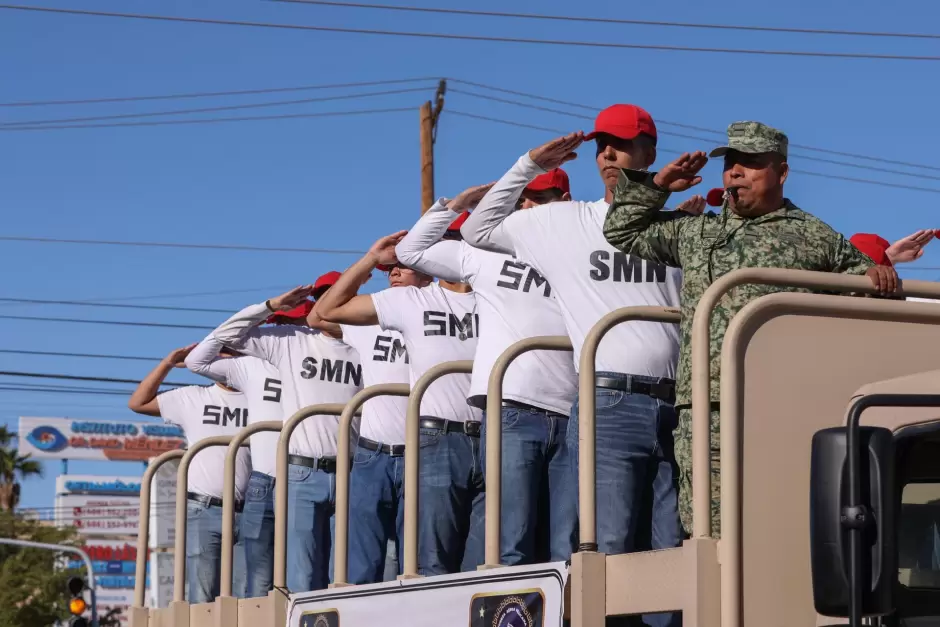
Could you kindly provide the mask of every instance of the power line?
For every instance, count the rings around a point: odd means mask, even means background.
[[[29,299],[12,298],[0,298],[0,302],[6,302],[26,304],[37,304],[60,305],[134,309],[151,310],[177,311],[194,312],[231,314],[233,312],[228,309],[222,309],[187,307],[150,305],[137,305],[83,301],[57,300]]]
[[[881,186],[933,193],[940,193],[940,188],[930,188],[896,183],[892,183],[868,179],[821,173],[798,169],[790,168],[791,172],[831,179],[835,179]],[[564,135],[565,131],[523,123],[464,112],[450,108],[446,111],[450,114],[518,127],[554,132]],[[658,148],[659,151],[664,153],[679,154],[683,152],[666,148]]]
[[[573,47],[715,53],[802,57],[807,58],[834,58],[940,62],[940,56],[917,56],[862,53],[779,50],[716,48],[606,42],[580,41],[501,37],[494,36],[398,31],[375,29],[347,28],[203,18],[110,12],[3,4],[0,9],[91,16],[188,23],[208,25],[221,25],[356,34],[503,43],[514,43]]]
[[[180,120],[94,124],[55,125],[20,127],[0,127],[0,131],[8,132],[99,128],[132,127],[205,124],[212,123],[236,122],[330,117],[361,115],[413,111],[414,107],[400,107],[398,108],[375,109],[365,110],[324,112],[301,114],[290,114],[259,116],[250,116],[230,118],[211,118],[191,120]]]
[[[114,383],[128,383],[136,385],[140,383],[141,380],[100,377],[57,374],[14,371],[0,371],[0,376],[52,379],[79,381]],[[183,387],[193,384],[164,381],[161,385],[173,387]]]
[[[0,319],[22,320],[42,322],[59,322],[82,323],[110,325],[167,328],[173,328],[211,331],[215,327],[207,326],[162,323],[118,321],[65,318],[25,316],[0,315]]]
[[[291,289],[295,285],[280,285],[280,286],[224,290],[200,292],[174,293],[157,295],[108,298],[102,298],[92,299],[92,301],[111,302],[122,302],[136,300],[147,300],[173,298],[182,298],[227,295],[238,293],[269,292],[280,291]]]
[[[940,35],[933,34],[860,31],[850,31],[842,30],[753,26],[642,20],[615,18],[602,18],[488,11],[374,4],[343,2],[324,0],[270,0],[278,2],[354,8],[373,9],[445,14],[560,21],[649,26],[750,31],[830,35],[930,39],[940,39]]]
[[[365,251],[358,250],[315,248],[267,247],[244,245],[167,243],[163,242],[137,242],[113,240],[96,240],[6,236],[0,236],[0,241],[14,241],[52,243],[85,244],[142,247],[182,248],[191,249],[237,250],[242,251],[267,252],[314,253],[335,254],[364,254]]]
[[[123,360],[146,361],[160,361],[164,358],[156,357],[126,356],[122,355],[95,354],[46,351],[29,350],[7,349],[0,349],[0,354],[12,354],[42,356],[76,357],[81,358],[89,358],[110,359]]]
[[[450,92],[506,104],[574,117],[581,119],[593,119],[592,116],[523,102],[515,100],[476,93],[458,88],[450,88]],[[893,169],[847,162],[800,154],[793,154],[792,156],[803,159],[861,169],[918,178],[926,178],[940,181],[940,176],[902,171]],[[714,142],[714,139],[669,131],[660,131],[658,134],[706,142]]]
[[[138,113],[117,114],[102,116],[91,116],[45,120],[19,121],[0,124],[0,130],[11,129],[22,126],[54,124],[147,117],[204,113],[279,106],[283,106],[331,101],[374,97],[426,91],[426,86],[417,88],[409,88],[323,97],[288,100],[221,106]]]
[[[0,384],[0,391],[44,393],[83,394],[90,394],[108,396],[129,396],[134,392],[131,390],[126,391],[120,390],[114,390],[91,388],[69,388],[62,386],[57,386],[35,387]]]
[[[863,160],[940,171],[940,166],[936,166],[870,156],[861,154],[815,147],[791,142],[790,146],[796,148],[840,156],[848,157]],[[537,100],[579,108],[596,112],[601,108],[533,94],[455,78],[447,78],[446,80],[453,82]],[[725,136],[726,132],[662,119],[657,119],[655,124],[689,129]]]
[[[25,107],[97,104],[110,103],[186,99],[209,97],[253,95],[294,92],[327,89],[373,86],[428,81],[439,81],[438,77],[426,77],[424,78],[396,79],[373,81],[299,86],[255,89],[158,95],[85,99],[33,101],[24,101],[0,103],[0,107]]]

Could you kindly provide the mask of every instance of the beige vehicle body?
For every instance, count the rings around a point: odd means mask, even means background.
[[[852,401],[871,394],[940,394],[940,303],[867,298],[857,294],[872,291],[867,278],[774,269],[745,269],[724,276],[709,289],[696,312],[693,342],[693,399],[694,537],[676,549],[610,556],[595,551],[593,359],[599,342],[610,327],[636,320],[678,321],[678,311],[647,307],[620,309],[601,320],[585,341],[580,368],[581,385],[580,516],[581,547],[568,564],[549,565],[562,577],[558,594],[541,592],[545,608],[537,624],[555,627],[568,618],[572,627],[602,627],[606,616],[681,610],[685,627],[781,627],[845,624],[847,619],[819,616],[814,606],[810,543],[811,447],[816,431],[844,425]],[[404,574],[397,582],[360,586],[345,586],[349,467],[337,469],[336,582],[330,590],[296,595],[285,595],[286,454],[289,431],[308,414],[333,412],[348,426],[361,403],[372,394],[410,395],[405,492],[417,493],[417,411],[423,391],[433,379],[451,372],[469,372],[470,362],[454,362],[429,373],[414,386],[379,386],[365,390],[347,406],[313,406],[299,411],[281,430],[276,501],[275,589],[265,598],[237,600],[231,597],[231,536],[223,541],[222,595],[213,603],[191,606],[183,600],[185,533],[177,533],[175,599],[167,608],[145,608],[143,591],[149,499],[142,493],[137,595],[131,613],[131,627],[290,627],[384,625],[476,625],[469,609],[482,590],[517,590],[535,570],[531,567],[499,566],[499,495],[499,455],[488,455],[486,563],[477,573],[427,578],[417,576],[417,500],[407,501]],[[732,320],[722,346],[721,415],[721,540],[712,538],[709,519],[708,424],[708,332],[710,311],[725,293],[746,282],[805,288],[827,293],[852,292],[853,296],[784,292],[754,300]],[[861,425],[886,427],[897,434],[916,427],[924,440],[940,439],[940,407],[903,408],[875,407],[863,412]],[[571,350],[567,337],[532,339],[508,349],[491,374],[488,401],[500,407],[502,374],[509,362],[523,350]],[[923,461],[938,480],[902,487],[905,505],[929,507],[940,495],[940,453]],[[940,585],[940,573],[920,572],[901,557],[897,576],[898,588]],[[940,625],[940,606],[926,596],[917,609],[924,618],[905,618],[901,625]],[[904,281],[904,296],[940,300],[940,283]],[[235,451],[246,439],[244,433],[232,440],[227,468],[226,515],[231,521]],[[488,423],[488,451],[499,451],[500,422]],[[446,601],[431,593],[450,582],[461,591]],[[153,461],[143,484],[147,492],[154,469],[172,453]],[[909,613],[904,593],[897,595],[897,614]],[[185,506],[177,509],[177,529],[185,529]],[[348,428],[340,441],[341,451],[349,448]],[[181,467],[179,490],[185,495],[185,473]],[[514,578],[521,582],[501,587],[495,583]]]

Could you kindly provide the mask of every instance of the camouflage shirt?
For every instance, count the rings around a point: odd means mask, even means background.
[[[743,218],[730,211],[725,203],[720,214],[710,211],[699,216],[661,210],[670,194],[653,183],[653,173],[623,170],[604,227],[604,235],[610,244],[625,253],[683,269],[683,282],[681,292],[681,347],[677,379],[677,406],[691,405],[691,329],[695,307],[705,291],[714,281],[733,270],[749,267],[772,267],[853,274],[863,274],[875,264],[827,224],[786,200],[780,209],[756,218]],[[750,301],[768,294],[784,291],[808,292],[802,289],[748,284],[733,289],[722,297],[713,312],[710,327],[711,401],[719,401],[720,348],[729,320]]]

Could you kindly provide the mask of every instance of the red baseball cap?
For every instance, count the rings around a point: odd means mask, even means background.
[[[330,287],[335,284],[342,274],[337,271],[331,271],[319,276],[314,285],[314,292],[316,292],[322,288]]]
[[[585,136],[585,141],[593,140],[600,133],[608,134],[622,139],[631,140],[644,133],[656,139],[657,133],[654,121],[647,111],[638,106],[629,104],[615,104],[601,111],[596,117],[593,131]]]
[[[553,189],[557,189],[570,194],[570,185],[568,176],[566,172],[560,168],[556,168],[537,177],[525,187],[526,190],[535,191],[541,191]]]
[[[469,211],[464,211],[448,226],[447,231],[459,231],[464,222],[468,219],[469,215]]]
[[[281,311],[275,313],[268,317],[266,321],[268,323],[272,323],[280,319],[290,319],[294,320],[299,319],[305,319],[312,309],[314,305],[314,301],[308,299],[300,305],[288,311],[281,312]]]
[[[878,265],[893,266],[886,252],[891,243],[875,234],[859,233],[852,236],[849,241],[861,252],[870,258]]]

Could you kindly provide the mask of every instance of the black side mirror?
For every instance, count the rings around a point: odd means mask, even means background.
[[[862,614],[870,616],[886,615],[894,610],[893,590],[897,579],[896,514],[898,499],[895,471],[895,444],[892,432],[882,427],[858,427],[858,448],[861,452],[858,465],[859,497],[855,507],[849,507],[851,490],[847,456],[848,442],[847,429],[840,427],[818,431],[812,440],[810,502],[810,539],[813,593],[816,611],[824,616],[847,617],[851,616],[852,584],[856,577]],[[861,539],[860,563],[853,564],[850,536],[853,532]]]

